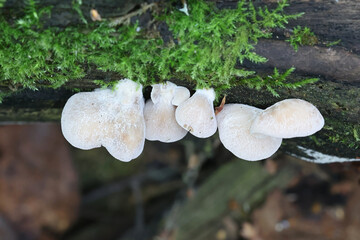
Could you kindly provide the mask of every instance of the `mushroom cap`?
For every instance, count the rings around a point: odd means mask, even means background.
[[[215,93],[213,89],[204,89],[200,90],[197,90],[193,96],[184,102],[180,104],[176,110],[175,115],[176,120],[181,127],[188,131],[195,136],[201,138],[206,138],[211,136],[215,133],[217,129],[217,125],[213,106],[213,102],[215,98]]]
[[[186,100],[190,97],[190,91],[186,88],[181,86],[177,86],[177,85],[169,81],[165,83],[156,84],[152,85],[151,97],[152,103],[157,104],[160,100],[164,101],[169,102],[174,105],[177,106]]]
[[[177,86],[174,91],[172,102],[173,105],[178,106],[185,101],[190,98],[190,91],[186,88],[181,86]]]
[[[273,137],[284,138],[302,137],[312,135],[321,129],[324,125],[324,119],[319,111],[315,106],[308,102],[300,99],[286,99],[275,104],[266,109],[260,114],[256,118],[251,128],[251,133],[259,133]]]
[[[165,83],[156,84],[152,85],[151,98],[152,102],[155,104],[156,104],[161,101],[163,101],[167,102],[171,104],[172,98],[173,100],[175,90],[177,86],[177,85],[171,82],[168,81]]]
[[[151,100],[148,100],[145,105],[144,111],[144,115],[146,127],[146,132],[145,136],[147,140],[155,141],[159,141],[168,143],[177,141],[185,137],[187,133],[187,131],[180,127],[176,121],[175,117],[175,113],[176,107],[171,104],[161,103],[154,104]]]
[[[94,92],[85,92],[83,93],[78,93],[69,98],[64,107],[62,113],[61,120],[61,124],[62,132],[66,140],[72,145],[77,148],[85,150],[96,148],[101,146],[101,142],[102,128],[100,123],[101,109],[102,107],[100,103],[98,94],[94,94]]]
[[[265,159],[271,156],[278,150],[281,145],[282,139],[280,138],[275,138],[259,134],[254,134],[250,133],[250,128],[252,123],[256,116],[262,112],[262,110],[254,107],[242,104],[225,104],[221,112],[217,114],[216,118],[218,123],[219,137],[225,148],[226,148],[239,158],[250,161],[255,161]]]
[[[127,162],[133,159],[138,157],[142,152],[144,147],[145,139],[145,123],[144,118],[142,113],[139,113],[138,109],[134,109],[128,108],[124,109],[118,108],[114,108],[112,113],[107,113],[108,115],[107,119],[103,125],[103,131],[102,144],[108,151],[112,156],[122,161]],[[116,112],[117,109],[120,112]]]
[[[175,113],[176,107],[172,103],[176,90],[178,87],[174,84],[170,82],[165,82],[167,83],[156,84],[152,86],[151,99],[146,102],[144,110],[144,115],[146,128],[146,132],[145,136],[147,140],[155,141],[157,140],[163,142],[174,142],[179,140],[183,138],[187,133],[187,131],[180,127],[176,121],[175,117]]]
[[[129,107],[135,107],[139,109],[143,109],[144,105],[144,100],[142,90],[142,85],[133,81],[129,79],[122,79],[115,85],[114,89],[116,96],[117,101],[123,105],[129,105]],[[108,90],[106,91],[110,91],[112,90]]]
[[[61,119],[61,125],[63,134],[69,143],[75,147],[85,150],[103,146],[109,151],[109,153],[119,160],[127,162],[139,156],[143,150],[145,139],[145,123],[143,115],[144,101],[142,94],[142,86],[128,79],[123,79],[117,84],[114,91],[107,89],[98,89],[93,92],[82,93],[78,93],[72,96],[67,102],[64,107]]]

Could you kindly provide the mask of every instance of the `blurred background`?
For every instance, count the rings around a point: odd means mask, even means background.
[[[113,158],[102,148],[86,151],[76,149],[70,146],[63,137],[59,124],[36,124],[32,125],[12,125],[0,127],[0,240],[92,240],[99,239],[106,240],[145,239],[164,240],[187,239],[244,240],[290,239],[295,240],[305,239],[358,240],[360,235],[360,163],[313,164],[279,152],[273,158],[257,162],[249,162],[237,159],[221,145],[216,135],[208,139],[196,139],[189,135],[180,142],[169,144],[147,141],[142,156],[128,163],[123,163]]]

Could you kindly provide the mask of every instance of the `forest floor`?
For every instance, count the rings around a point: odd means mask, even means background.
[[[236,159],[220,145],[216,137],[205,140],[195,140],[189,136],[175,144],[162,144],[154,142],[147,142],[143,154],[128,164],[115,160],[102,148],[88,151],[76,150],[63,139],[59,124],[38,124],[33,125],[0,126],[0,239],[10,240],[17,239],[63,240],[128,239],[181,239],[182,231],[186,228],[175,209],[185,213],[192,212],[185,218],[190,222],[197,216],[216,213],[211,221],[207,222],[206,229],[192,228],[194,239],[204,239],[229,240],[242,239],[253,240],[280,239],[355,240],[360,234],[360,163],[329,164],[321,165],[303,161],[281,153],[265,161],[253,163]],[[245,177],[232,188],[227,188],[237,176],[221,176],[226,166],[246,168],[247,173],[257,169],[268,179],[275,179],[289,169],[293,169],[285,182],[272,184],[255,204],[248,205],[237,197],[239,192],[248,187],[255,191],[262,191],[261,187],[246,183],[246,178],[254,178],[253,174]],[[220,179],[219,188],[213,188],[207,195],[205,189],[215,179]],[[220,213],[217,208],[207,209],[210,200],[216,200],[216,206],[224,205]],[[201,202],[200,207],[192,208],[190,202]],[[217,198],[216,192],[231,191],[222,193],[221,197]]]

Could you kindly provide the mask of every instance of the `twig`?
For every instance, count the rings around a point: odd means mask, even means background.
[[[173,168],[167,167],[169,168],[155,169],[151,169],[145,172],[130,177],[101,187],[94,190],[87,194],[83,198],[83,203],[86,204],[90,203],[102,198],[106,197],[115,193],[118,193],[130,188],[133,181],[137,181],[141,183],[145,181],[159,181],[157,182],[163,181],[169,179],[174,176]],[[161,178],[158,177],[161,176]]]
[[[130,187],[133,181],[137,181],[139,182],[144,180],[148,177],[147,176],[146,174],[141,174],[130,178],[108,185],[105,186],[97,189],[91,192],[83,197],[83,203],[86,204],[90,203],[107,196],[112,195],[110,194],[121,192],[126,189]]]
[[[145,3],[146,4],[142,4],[140,9],[137,10],[123,16],[116,18],[111,19],[109,25],[110,26],[112,27],[120,25],[126,22],[129,23],[131,18],[135,16],[139,15],[154,7],[158,4],[154,3],[149,4]]]

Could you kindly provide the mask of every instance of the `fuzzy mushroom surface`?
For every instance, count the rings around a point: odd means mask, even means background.
[[[254,119],[262,112],[262,110],[254,107],[242,104],[225,104],[223,108],[216,116],[220,140],[226,149],[230,151],[239,158],[250,161],[255,161],[265,159],[271,156],[278,150],[282,143],[282,139],[249,132]]]
[[[179,105],[175,113],[176,120],[180,126],[188,131],[195,136],[201,138],[206,138],[212,136],[216,132],[217,128],[217,124],[213,104],[214,99],[215,101],[215,93],[213,89],[201,89],[196,91],[194,95]]]
[[[105,89],[98,89],[92,92],[77,93],[70,98],[65,105],[62,113],[61,122],[62,133],[68,142],[75,147],[86,150],[98,147],[104,146],[112,156],[122,161],[127,162],[139,156],[143,150],[145,139],[145,123],[143,114],[144,102],[142,91],[142,86],[128,79],[123,79],[115,86],[115,90]]]
[[[306,101],[299,99],[286,99],[275,104],[266,109],[260,114],[256,118],[251,128],[251,133],[258,133],[274,137],[283,138],[287,138],[302,137],[311,135],[322,129],[324,125],[324,118],[316,107],[312,104]]]
[[[176,108],[173,103],[175,98],[177,104],[187,100],[185,99],[190,97],[190,91],[183,87],[179,87],[175,84],[170,82],[165,83],[157,84],[153,85],[151,95],[151,99],[146,102],[144,110],[144,115],[146,128],[146,132],[145,136],[147,140],[155,141],[159,141],[168,143],[177,141],[183,138],[187,133],[187,131],[181,127],[179,125],[176,121],[175,116],[175,112]]]

